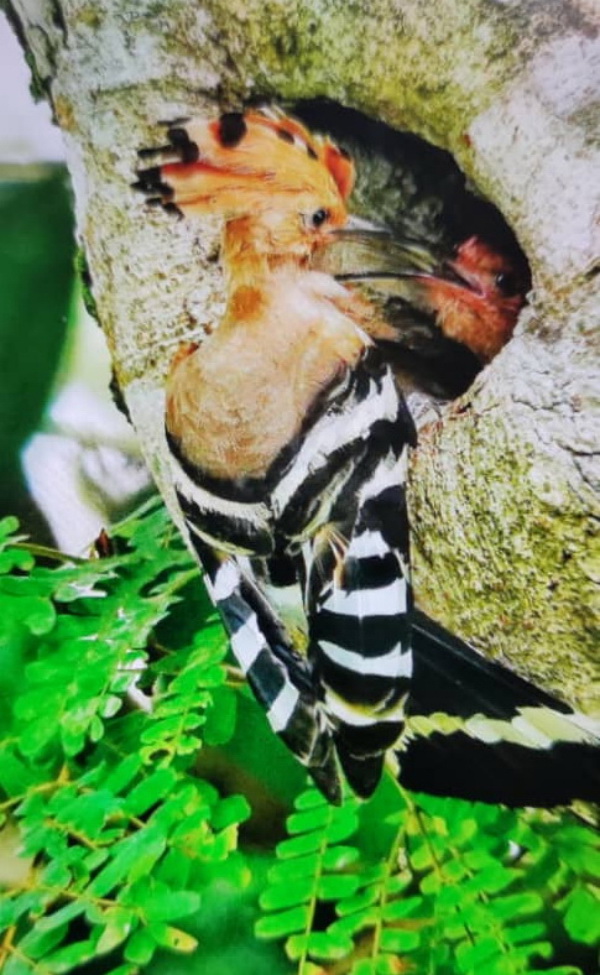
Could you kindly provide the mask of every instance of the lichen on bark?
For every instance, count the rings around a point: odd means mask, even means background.
[[[411,502],[418,597],[424,607],[493,654],[591,712],[600,711],[597,659],[599,609],[593,605],[599,574],[593,531],[598,516],[597,455],[591,432],[599,412],[594,390],[594,343],[599,316],[600,143],[595,121],[599,96],[600,18],[584,0],[547,4],[519,0],[506,4],[477,0],[422,3],[418,0],[326,0],[237,0],[233,2],[172,0],[12,0],[8,7],[43,93],[47,93],[64,133],[76,200],[79,233],[88,259],[98,311],[112,354],[117,377],[155,480],[171,504],[162,427],[162,384],[171,354],[182,339],[192,338],[217,318],[222,304],[222,282],[215,256],[218,227],[209,219],[196,228],[146,213],[130,189],[138,146],[157,142],[156,120],[240,105],[252,95],[295,100],[321,95],[418,134],[451,151],[470,179],[503,211],[530,257],[535,293],[511,343],[423,442],[413,462]]]

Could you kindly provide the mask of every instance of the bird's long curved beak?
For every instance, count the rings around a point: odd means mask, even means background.
[[[408,282],[416,280],[424,283],[428,280],[445,280],[458,286],[473,290],[473,284],[458,274],[444,255],[428,242],[398,234],[383,226],[352,216],[343,227],[332,232],[327,246],[320,251],[315,260],[315,267],[332,275],[338,280],[344,282],[363,282],[370,287],[385,294],[404,294]]]

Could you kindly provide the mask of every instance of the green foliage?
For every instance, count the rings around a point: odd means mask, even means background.
[[[7,975],[53,975],[84,970],[101,975],[226,975],[239,966],[258,975],[380,975],[404,972],[431,975],[595,975],[600,934],[600,836],[567,813],[523,811],[404,793],[389,776],[367,804],[348,796],[340,808],[329,806],[313,786],[298,790],[298,767],[275,739],[227,658],[226,640],[187,553],[163,509],[153,500],[101,541],[103,556],[77,561],[26,542],[13,518],[0,522],[0,931],[0,969]],[[255,809],[251,821],[240,831],[251,810],[236,788],[238,781]]]
[[[190,953],[198,943],[186,928],[186,919],[199,911],[206,866],[225,863],[236,846],[238,825],[249,815],[246,801],[240,796],[220,797],[215,787],[193,775],[193,765],[206,726],[213,741],[231,732],[232,691],[225,687],[225,638],[204,595],[196,600],[202,629],[196,638],[172,648],[153,646],[162,625],[188,586],[198,587],[197,574],[162,508],[152,502],[143,515],[120,526],[113,539],[120,553],[75,564],[67,560],[50,570],[35,559],[35,549],[16,536],[14,519],[0,522],[0,613],[3,648],[18,646],[18,662],[4,687],[2,743],[0,747],[0,785],[6,797],[0,808],[3,819],[17,822],[28,870],[0,899],[0,926],[4,931],[4,972],[68,972],[99,956],[110,958],[108,969],[124,975],[146,965],[160,947]],[[218,702],[225,715],[206,719]],[[145,692],[145,685],[153,687],[153,709]]]
[[[261,897],[262,908],[271,913],[257,923],[258,936],[285,938],[288,957],[299,960],[300,975],[325,971],[321,963],[346,956],[350,975],[372,975],[408,971],[449,975],[522,975],[543,970],[551,975],[580,975],[583,969],[573,964],[551,964],[557,948],[563,956],[582,955],[572,943],[600,946],[598,871],[599,836],[595,831],[558,814],[510,811],[500,807],[410,795],[397,788],[396,809],[385,821],[395,829],[386,856],[366,864],[359,834],[352,845],[337,845],[353,835],[350,816],[359,821],[368,806],[354,806],[340,834],[330,827],[339,811],[306,820],[304,843],[291,847],[296,839],[282,841],[276,850],[281,863],[269,873],[270,888]],[[335,901],[336,919],[317,932],[312,925],[322,901]],[[317,794],[311,789],[296,800],[299,808],[315,803]],[[293,815],[288,822],[290,834],[300,831],[299,818]],[[295,864],[290,858],[296,852],[304,854]]]
[[[352,941],[345,933],[338,937],[332,929],[326,933],[315,930],[316,907],[320,901],[333,901],[353,895],[359,883],[357,874],[345,872],[358,858],[358,850],[341,842],[350,837],[357,828],[356,801],[347,797],[343,806],[338,808],[329,805],[318,791],[311,787],[298,796],[295,803],[296,811],[286,820],[290,837],[278,844],[277,855],[280,861],[268,874],[269,886],[260,899],[262,908],[271,912],[257,923],[257,935],[267,938],[287,937],[286,948],[289,957],[299,961],[299,970],[303,969],[310,954],[324,960],[334,960],[346,957],[352,950]]]

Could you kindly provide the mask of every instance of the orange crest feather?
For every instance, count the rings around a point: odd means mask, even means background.
[[[166,202],[170,199],[178,209],[199,213],[210,208],[225,213],[250,212],[289,203],[294,198],[301,208],[303,195],[307,203],[318,197],[320,206],[341,212],[354,184],[354,167],[351,159],[328,139],[312,136],[300,122],[273,109],[224,114],[217,119],[193,119],[169,128],[169,138],[178,162],[167,161],[159,168],[160,176],[155,179],[153,174],[159,170],[149,169],[140,174],[144,183],[154,182]],[[145,185],[144,189],[151,190],[153,186]]]

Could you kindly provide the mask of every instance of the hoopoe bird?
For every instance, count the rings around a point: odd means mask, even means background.
[[[223,217],[222,259],[227,283],[227,306],[220,324],[199,344],[182,345],[172,364],[166,387],[166,432],[176,493],[191,544],[205,572],[207,587],[229,633],[232,650],[270,724],[332,803],[341,802],[343,776],[358,796],[370,796],[380,780],[386,754],[395,756],[399,778],[409,788],[494,802],[546,805],[572,800],[600,798],[599,739],[589,720],[478,653],[414,609],[410,583],[409,532],[406,504],[407,452],[416,442],[414,426],[390,366],[376,341],[379,326],[366,299],[314,266],[315,256],[349,230],[347,203],[354,181],[353,161],[329,139],[312,137],[300,123],[279,113],[256,110],[176,123],[168,130],[169,146],[139,151],[142,160],[159,163],[139,171],[136,186],[153,203],[192,219],[211,212]]]

